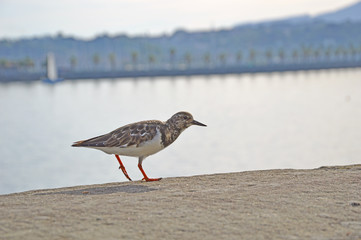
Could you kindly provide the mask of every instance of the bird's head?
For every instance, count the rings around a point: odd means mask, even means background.
[[[186,112],[179,112],[175,114],[167,121],[167,125],[168,124],[182,131],[192,125],[205,126],[207,126],[206,125],[197,121],[193,119],[193,117],[190,113]]]

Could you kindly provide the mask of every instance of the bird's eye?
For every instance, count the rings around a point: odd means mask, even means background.
[[[186,120],[189,118],[186,116],[182,117]]]

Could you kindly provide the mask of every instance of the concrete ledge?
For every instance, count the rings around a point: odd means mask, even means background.
[[[159,182],[126,182],[33,191],[7,195],[0,195],[0,239],[178,239],[354,239],[361,239],[361,164],[352,166],[326,167],[310,170],[272,170],[173,178],[166,178]]]

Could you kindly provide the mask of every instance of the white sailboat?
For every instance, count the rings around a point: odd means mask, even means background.
[[[59,79],[57,73],[57,69],[55,59],[55,57],[53,53],[49,52],[47,55],[46,62],[46,70],[47,78],[42,81],[49,83],[53,83],[58,82],[64,80],[60,78]]]

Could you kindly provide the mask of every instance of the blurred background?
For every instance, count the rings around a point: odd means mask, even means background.
[[[75,141],[100,135],[132,122],[155,119],[166,120],[178,111],[190,111],[199,122],[207,124],[207,128],[191,127],[170,147],[146,159],[143,166],[149,177],[169,177],[281,168],[313,168],[328,165],[360,164],[361,111],[361,2],[341,0],[248,1],[191,1],[173,2],[162,0],[147,1],[83,0],[46,1],[40,0],[0,0],[0,194],[43,188],[125,181],[115,157],[95,150],[74,148],[69,147]],[[135,158],[123,157],[123,162],[133,180],[142,178]]]

